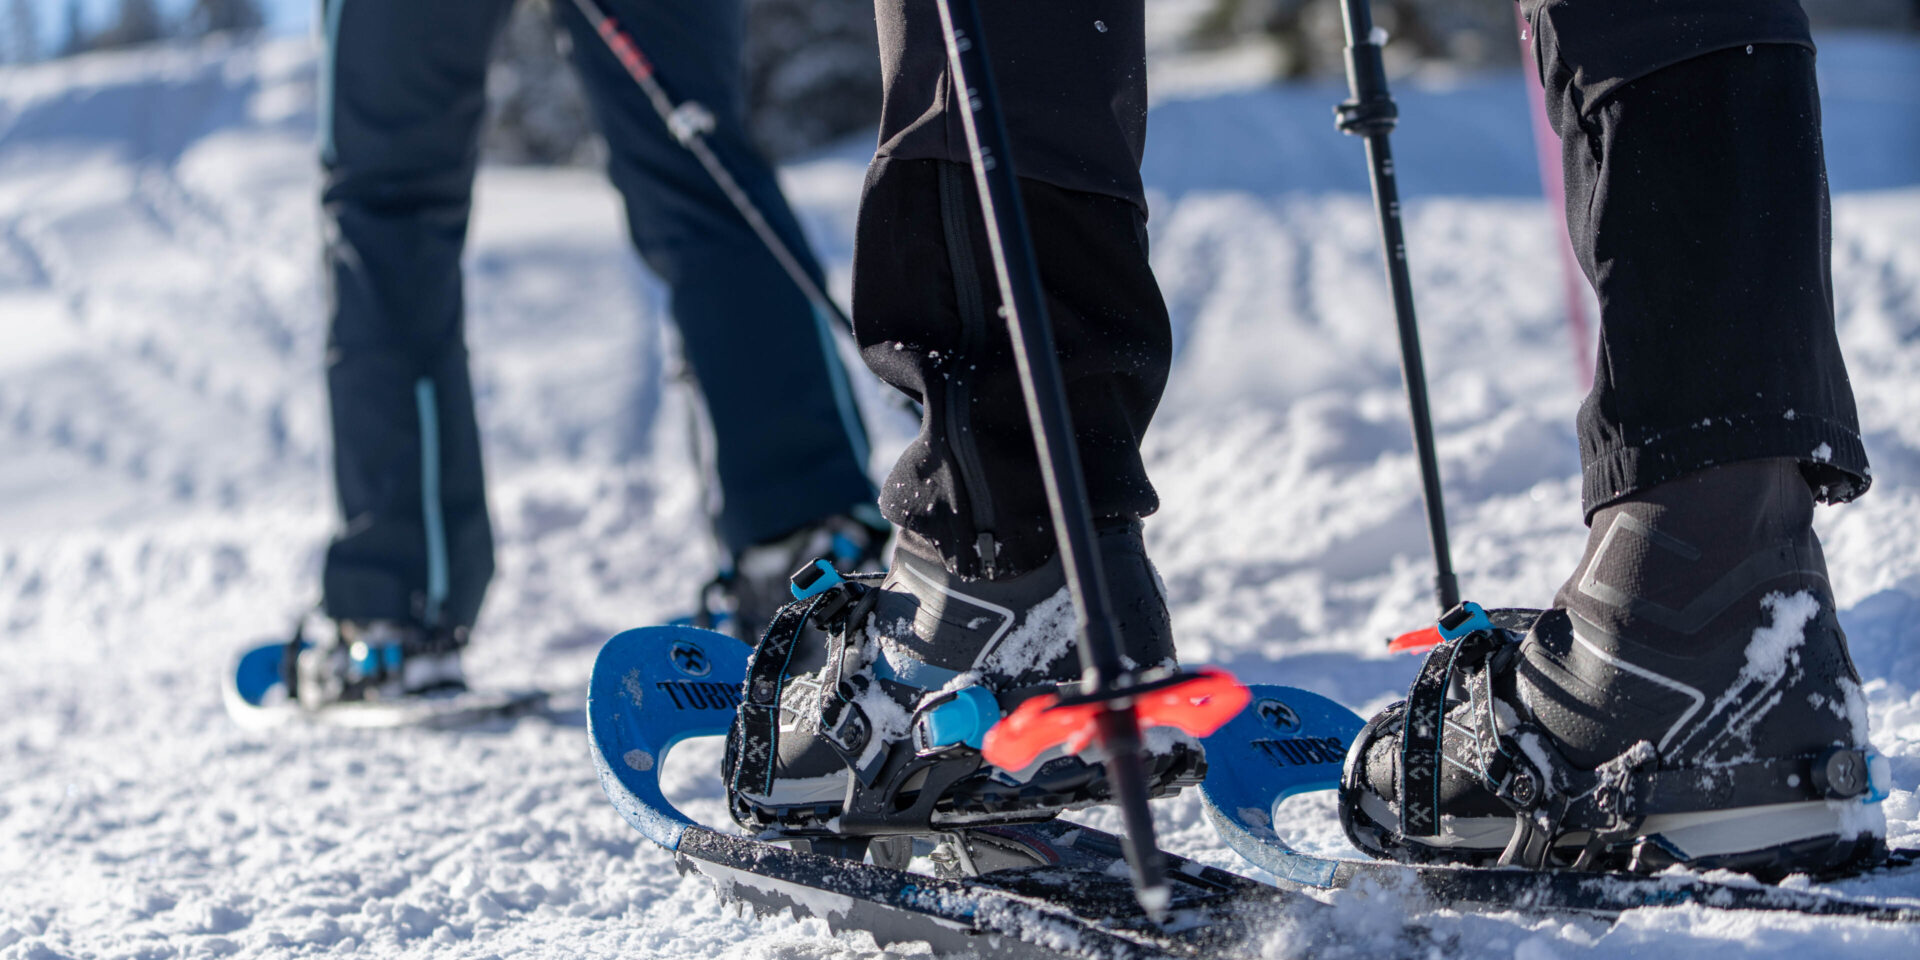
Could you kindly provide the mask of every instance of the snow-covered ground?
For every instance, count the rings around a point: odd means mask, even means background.
[[[808,922],[743,917],[626,827],[599,793],[577,714],[464,732],[240,731],[221,711],[219,677],[235,647],[282,631],[315,598],[319,551],[333,522],[322,389],[312,54],[303,40],[104,56],[0,72],[0,959],[270,955],[830,958],[904,955]],[[1155,107],[1148,165],[1156,262],[1182,351],[1149,450],[1165,506],[1148,535],[1171,592],[1186,659],[1321,691],[1365,712],[1399,694],[1415,664],[1386,657],[1381,640],[1430,616],[1426,546],[1360,149],[1330,130],[1334,88],[1253,89],[1187,61]],[[591,171],[485,170],[469,260],[470,328],[501,553],[472,662],[478,677],[551,683],[576,707],[597,644],[614,631],[680,613],[711,568],[662,296],[624,247],[616,198]],[[1402,156],[1414,264],[1461,577],[1470,595],[1492,602],[1541,602],[1571,566],[1582,542],[1571,419],[1581,393],[1560,311],[1553,221],[1539,195],[1518,74],[1435,78],[1403,90]],[[1871,496],[1820,517],[1846,626],[1868,687],[1874,741],[1904,786],[1885,805],[1896,844],[1920,838],[1920,408],[1920,45],[1840,36],[1824,45],[1840,326],[1878,479]],[[1861,924],[1667,910],[1634,913],[1616,925],[1444,914],[1419,919],[1469,956],[1915,956],[1920,933]],[[857,143],[784,171],[843,294],[863,149]],[[1336,918],[1356,954],[1390,948],[1401,904],[1347,895]],[[669,773],[680,804],[722,821],[714,745],[694,744]],[[1158,807],[1169,845],[1217,865],[1235,865],[1186,796]],[[1283,828],[1315,849],[1345,849],[1325,796],[1296,800]],[[885,404],[870,402],[885,458],[909,432]],[[1911,875],[1850,890],[1920,896]]]

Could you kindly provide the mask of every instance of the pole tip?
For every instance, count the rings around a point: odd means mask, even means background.
[[[1168,917],[1171,900],[1171,892],[1164,880],[1151,886],[1140,887],[1136,892],[1138,901],[1149,919],[1156,924],[1164,924]]]

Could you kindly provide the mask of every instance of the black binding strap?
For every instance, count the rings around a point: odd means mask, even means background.
[[[1408,836],[1435,836],[1440,832],[1439,793],[1447,696],[1456,672],[1481,665],[1509,636],[1497,628],[1477,629],[1440,644],[1429,653],[1408,694],[1402,730],[1399,795],[1401,803],[1401,832]],[[1492,724],[1490,706],[1485,722]],[[1443,617],[1442,629],[1450,626]],[[1491,760],[1483,757],[1483,766]]]
[[[1439,771],[1446,694],[1453,672],[1453,664],[1460,647],[1460,641],[1449,641],[1433,649],[1428,655],[1408,694],[1401,737],[1400,780],[1401,832],[1407,836],[1433,836],[1439,833]]]
[[[821,731],[856,774],[870,782],[875,769],[861,770],[856,762],[871,736],[871,723],[862,710],[849,699],[841,668],[848,648],[854,641],[852,631],[870,609],[877,593],[870,584],[882,575],[843,575],[842,582],[820,594],[787,604],[778,611],[748,662],[742,693],[722,772],[729,785],[730,808],[737,823],[754,829],[773,825],[771,814],[746,799],[742,793],[771,794],[778,748],[781,703],[793,660],[809,624],[827,632],[828,651],[820,689]]]
[[[740,801],[741,792],[764,794],[770,793],[777,751],[780,702],[790,663],[810,617],[825,595],[786,605],[776,615],[748,662],[741,703],[736,714],[734,735],[729,737],[728,774],[734,817],[744,826],[760,826],[750,807]]]

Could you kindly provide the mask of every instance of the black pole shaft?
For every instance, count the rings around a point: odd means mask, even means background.
[[[1129,682],[1096,545],[1095,531],[1064,388],[1004,122],[987,56],[979,14],[974,0],[937,0],[951,72],[968,105],[961,113],[995,275],[1001,297],[1066,579],[1079,627],[1078,650],[1090,696],[1124,686]],[[1140,903],[1155,920],[1163,916],[1168,899],[1164,860],[1156,844],[1147,798],[1138,719],[1131,701],[1124,698],[1111,702],[1098,721],[1098,743],[1106,755],[1108,777],[1125,819],[1124,843]]]
[[[1397,120],[1397,109],[1388,90],[1380,42],[1371,18],[1369,0],[1344,0],[1349,85],[1352,99],[1338,108],[1340,129],[1364,138],[1398,330],[1402,371],[1408,397],[1431,545],[1436,566],[1435,596],[1442,613],[1459,604],[1459,589],[1451,561],[1443,497],[1430,413],[1428,394],[1407,259],[1396,175],[1389,135]]]
[[[832,319],[851,334],[852,320],[839,304],[820,287],[712,149],[704,134],[712,129],[713,117],[703,106],[690,101],[676,105],[655,74],[653,64],[619,22],[595,0],[573,0],[576,7],[647,97],[648,101],[679,143],[691,152],[814,308],[823,316]]]

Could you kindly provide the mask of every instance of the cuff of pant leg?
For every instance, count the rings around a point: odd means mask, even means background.
[[[330,564],[323,576],[323,610],[329,618],[338,621],[361,621],[384,620],[411,623],[421,620],[420,598],[424,591],[417,590],[389,571],[372,567],[346,568]]]
[[[858,504],[875,502],[876,494],[869,479],[849,462],[825,464],[809,472],[787,476],[774,480],[756,478],[750,496],[726,495],[714,524],[716,536],[727,551],[736,555],[751,546],[780,538],[802,527],[851,510]]]
[[[1583,474],[1583,514],[1588,523],[1597,510],[1624,497],[1711,466],[1759,459],[1790,458],[1798,461],[1819,502],[1845,503],[1863,494],[1871,484],[1870,468],[1858,433],[1850,427],[1828,418],[1806,416],[1768,423],[1715,417],[1684,426],[1653,432],[1649,439],[1586,453]]]

